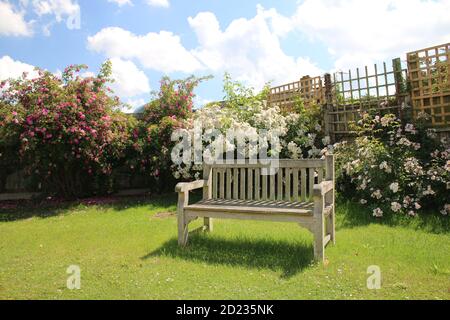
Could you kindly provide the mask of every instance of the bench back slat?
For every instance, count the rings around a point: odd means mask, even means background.
[[[307,169],[302,169],[301,172],[301,202],[306,201],[307,193],[306,194],[307,180]]]
[[[293,178],[293,192],[292,199],[294,202],[299,201],[299,169],[293,169],[293,174],[292,172]]]
[[[233,183],[232,180],[233,178],[231,173],[233,169],[229,168],[227,169],[226,170],[226,198],[227,200],[231,200],[232,198],[232,191],[231,193]]]
[[[291,201],[291,170],[290,168],[286,168],[285,171],[285,200],[287,201]]]
[[[232,178],[233,184],[232,188],[233,190],[233,198],[234,200],[238,200],[239,198],[239,190],[238,186],[239,176],[239,169],[237,168],[233,168],[233,180]]]
[[[261,197],[261,189],[260,184],[261,178],[260,169],[258,168],[256,169],[255,170],[255,175],[254,173],[255,179],[255,200],[259,201]]]
[[[272,174],[267,175],[270,169],[269,165],[243,163],[234,162],[236,163],[215,164],[208,166],[210,171],[209,178],[212,190],[210,192],[213,199],[242,200],[255,200],[260,201],[272,200],[296,202],[313,201],[312,196],[314,184],[320,183],[326,179],[330,180],[334,178],[334,173],[327,172],[332,168],[328,163],[333,159],[324,160],[280,160],[278,169],[274,169]]]
[[[262,177],[261,175],[262,183],[262,200],[267,200],[268,198],[268,191],[267,187],[268,183],[267,184],[268,178],[268,176],[267,175],[263,175]]]

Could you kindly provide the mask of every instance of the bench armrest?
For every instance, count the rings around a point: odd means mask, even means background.
[[[184,193],[188,192],[205,187],[207,184],[208,183],[204,180],[199,180],[197,181],[196,181],[188,183],[181,183],[177,184],[175,191],[179,193]]]
[[[314,185],[314,188],[313,193],[315,197],[321,197],[325,195],[334,189],[334,181],[323,181],[322,183]]]

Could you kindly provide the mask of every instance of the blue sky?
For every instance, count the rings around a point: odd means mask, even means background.
[[[257,88],[269,81],[278,84],[295,80],[306,74],[317,75],[327,71],[339,70],[392,59],[413,50],[450,41],[450,0],[305,0],[301,1],[247,0],[19,0],[0,0],[0,79],[14,77],[37,66],[56,73],[69,64],[81,63],[89,65],[91,72],[96,72],[100,64],[107,59],[112,59],[116,81],[114,88],[122,100],[136,106],[149,100],[149,91],[158,89],[158,80],[165,74],[175,78],[194,74],[198,76],[212,74],[215,78],[197,88],[198,105],[222,98],[221,88],[223,73],[227,70],[235,78]]]

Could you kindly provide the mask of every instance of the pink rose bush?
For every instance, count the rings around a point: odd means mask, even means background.
[[[365,113],[359,122],[355,124],[354,130],[359,134],[354,143],[341,143],[335,146],[338,162],[338,184],[342,195],[356,200],[362,204],[372,206],[374,217],[381,217],[386,214],[405,214],[414,216],[423,211],[439,212],[444,215],[448,215],[449,202],[450,172],[449,168],[450,150],[444,147],[445,143],[437,140],[433,131],[428,129],[419,121],[414,125],[409,123],[403,124],[394,115],[374,116]]]
[[[172,192],[177,180],[173,175],[173,163],[171,157],[171,152],[176,143],[171,141],[172,132],[177,129],[185,128],[192,118],[193,112],[193,108],[194,90],[204,78],[198,78],[192,77],[182,80],[172,80],[165,76],[160,83],[160,89],[155,98],[145,106],[143,119],[134,129],[131,136],[131,142],[127,150],[126,164],[129,169],[137,175],[144,175],[150,188],[155,191],[160,192]]]
[[[60,77],[40,69],[38,78],[30,80],[24,77],[4,83],[0,99],[1,110],[0,117],[0,152],[9,156],[15,166],[21,166],[41,183],[44,189],[68,197],[76,197],[91,193],[110,175],[122,156],[131,134],[130,125],[131,119],[117,110],[120,105],[119,99],[110,95],[110,90],[106,85],[109,80],[111,67],[108,61],[103,65],[99,74],[94,77],[82,77],[78,74],[86,66],[71,66],[65,69]]]

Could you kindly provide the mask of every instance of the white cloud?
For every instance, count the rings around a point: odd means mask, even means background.
[[[313,40],[317,40],[325,44],[328,48],[328,52],[334,56],[336,68],[353,68],[378,61],[386,60],[400,56],[404,57],[406,52],[425,47],[444,43],[450,41],[450,20],[448,14],[450,10],[450,0],[380,0],[376,1],[366,0],[306,0],[299,5],[295,14],[292,18],[293,25]]]
[[[103,29],[93,36],[88,37],[88,48],[94,51],[103,53],[106,57],[117,57],[125,59],[136,59],[146,68],[168,73],[180,71],[181,72],[190,73],[200,69],[202,67],[200,63],[181,43],[180,37],[166,31],[161,31],[158,33],[149,33],[146,35],[140,36],[118,27],[110,27]]]
[[[108,0],[108,2],[115,3],[120,7],[121,7],[125,5],[133,5],[132,1],[130,0]]]
[[[147,100],[143,98],[138,98],[134,99],[130,99],[126,100],[126,102],[131,108],[124,110],[128,112],[133,112],[137,109],[144,106],[149,100]]]
[[[68,0],[33,0],[33,7],[36,14],[40,16],[47,15],[54,15],[58,22],[62,21],[65,17],[72,17],[80,13],[80,7],[76,1]]]
[[[0,60],[0,80],[5,80],[11,78],[15,79],[21,77],[24,72],[28,73],[28,78],[30,79],[38,77],[38,72],[34,70],[35,68],[34,66],[18,61],[14,60],[8,56],[3,56]]]
[[[160,7],[168,8],[170,5],[169,0],[146,0],[146,1],[149,6]]]
[[[279,14],[275,9],[265,10],[262,6],[258,6],[256,16],[251,19],[237,19],[233,21],[223,31],[215,14],[208,12],[202,12],[193,17],[188,18],[189,24],[197,36],[198,44],[195,49],[189,50],[182,45],[180,37],[170,32],[164,31],[142,35],[136,35],[122,28],[114,27],[102,29],[96,34],[88,38],[88,48],[94,51],[102,53],[108,58],[115,57],[128,60],[137,60],[143,67],[166,73],[179,72],[188,73],[203,71],[221,75],[226,71],[239,80],[244,81],[258,89],[271,80],[276,84],[297,80],[304,75],[316,75],[323,72],[307,57],[295,57],[287,55],[282,49],[279,38],[287,34],[293,28],[290,19]]]
[[[149,94],[151,90],[149,80],[143,71],[139,70],[133,62],[120,59],[121,58],[112,58],[112,78],[116,81],[110,85],[115,94],[119,96],[125,101],[132,106],[132,110],[145,104],[146,100],[141,96]],[[38,72],[36,71],[34,66],[20,61],[17,61],[8,56],[4,56],[0,58],[0,80],[6,80],[11,78],[16,79],[22,76],[25,71],[28,75],[27,78],[32,79],[38,77]],[[95,73],[88,71],[86,71],[80,74],[81,77],[96,77]],[[55,76],[61,77],[63,72],[59,69],[54,72]]]
[[[59,23],[64,20],[66,21],[66,25],[68,29],[81,29],[81,10],[76,0],[33,0],[32,4],[34,12],[40,17],[45,16],[50,16],[54,17],[54,21],[52,21],[43,26],[42,28],[44,35],[49,36],[51,27],[55,21]],[[27,2],[24,3],[27,5]]]
[[[237,79],[244,81],[257,88],[261,88],[266,82],[273,80],[275,84],[291,81],[298,79],[303,75],[313,75],[320,74],[321,70],[308,58],[287,56],[281,47],[279,36],[285,34],[291,28],[287,19],[278,14],[275,9],[267,10],[258,5],[258,13],[254,18],[250,19],[243,18],[232,21],[226,29],[222,31],[215,15],[210,12],[202,12],[193,18],[189,16],[188,21],[198,38],[199,45],[194,51],[195,56],[210,70],[217,73],[228,71]]]
[[[293,24],[290,18],[282,15],[277,12],[275,8],[268,9],[264,9],[263,5],[257,4],[257,14],[267,19],[270,23],[271,28],[276,35],[280,36],[284,36],[288,34],[293,28]]]
[[[112,68],[112,78],[116,81],[111,85],[117,95],[123,98],[132,97],[150,92],[150,87],[149,80],[143,71],[139,70],[136,65],[132,62],[123,60],[119,58],[111,58]]]
[[[23,11],[16,11],[14,7],[9,2],[5,1],[0,1],[0,36],[30,36],[33,34],[32,27],[32,23],[26,22],[24,18],[25,12]]]
[[[96,74],[94,72],[88,71],[86,71],[82,73],[81,74],[80,76],[84,78],[91,78],[96,77]]]
[[[204,98],[199,96],[196,96],[194,99],[194,106],[197,108],[201,108],[210,103],[214,101],[213,100]]]

